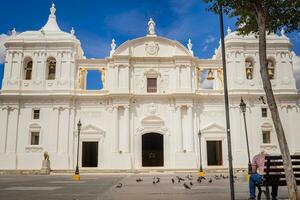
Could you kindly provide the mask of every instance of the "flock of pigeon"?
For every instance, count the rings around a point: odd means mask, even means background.
[[[191,190],[193,185],[194,185],[193,181],[193,177],[192,175],[188,175],[184,177],[186,178],[179,177],[181,176],[176,176],[176,178],[171,178],[171,180],[172,184],[179,183],[183,182],[183,187],[186,189]],[[214,178],[214,180],[217,180],[228,179],[228,176],[225,176],[221,174],[220,175],[216,175],[212,178],[205,179],[207,178],[205,177],[199,177],[195,180],[199,183],[204,182],[202,181],[207,181],[208,183],[212,183]],[[153,177],[153,182],[152,180],[153,185],[161,183],[160,182],[160,178],[158,177]],[[116,188],[120,188],[124,185],[122,183],[118,183],[116,186]],[[138,183],[142,182],[144,180],[141,178],[139,178],[135,180]],[[234,176],[235,179],[238,177]]]

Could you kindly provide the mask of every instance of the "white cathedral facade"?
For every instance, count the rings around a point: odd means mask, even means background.
[[[43,153],[47,151],[50,157],[51,169],[59,170],[74,169],[76,164],[78,144],[78,131],[77,124],[80,119],[81,125],[79,144],[79,167],[83,169],[113,169],[136,170],[161,169],[199,169],[199,153],[201,148],[203,167],[207,169],[228,167],[222,68],[220,47],[212,59],[200,59],[193,55],[191,39],[186,47],[177,41],[158,36],[155,31],[155,23],[151,18],[148,24],[148,32],[145,36],[130,40],[117,47],[113,39],[109,58],[86,59],[73,29],[68,33],[61,30],[57,24],[54,3],[48,21],[39,31],[28,31],[18,34],[14,30],[5,44],[6,56],[3,85],[0,95],[0,169],[40,169],[42,165]],[[239,105],[242,96],[247,105],[246,116],[251,157],[263,148],[270,153],[280,153],[276,135],[268,107],[264,102],[264,92],[259,71],[258,40],[253,36],[240,36],[229,30],[225,39],[226,47],[227,71],[229,94],[233,164],[234,168],[247,168],[247,159],[246,140],[243,117]],[[272,34],[267,37],[268,70],[284,127],[291,154],[300,154],[300,124],[299,97],[293,74],[293,57],[289,38],[282,31],[281,35]],[[100,70],[103,88],[99,90],[86,90],[87,73],[91,70]],[[211,83],[211,87],[206,87],[207,83]]]

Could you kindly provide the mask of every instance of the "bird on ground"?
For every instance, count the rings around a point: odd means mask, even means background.
[[[171,180],[173,185],[175,182],[175,180],[172,178]]]
[[[185,177],[189,180],[193,180],[192,179],[190,175],[188,175]]]
[[[184,185],[185,189],[191,189],[190,185],[189,187],[186,183],[182,184]]]
[[[159,183],[160,182],[160,178],[158,176],[157,179],[156,183]]]
[[[121,188],[122,187],[122,183],[117,183],[119,184],[115,187],[117,188]]]
[[[221,178],[217,175],[213,178],[215,178],[215,180],[220,180]]]
[[[153,184],[157,184],[156,183],[153,179]]]
[[[137,181],[135,182],[142,182],[144,180],[140,178],[139,178],[135,180]]]
[[[193,186],[193,184],[194,183],[190,182],[190,185]]]
[[[210,177],[209,182],[210,183],[212,183],[212,179]]]
[[[184,181],[186,180],[178,176],[176,176],[178,180],[183,181]]]
[[[202,178],[200,177],[198,177],[197,182],[201,183]]]

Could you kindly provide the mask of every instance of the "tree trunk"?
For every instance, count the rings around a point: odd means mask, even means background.
[[[257,14],[257,20],[259,31],[259,48],[260,68],[260,72],[263,84],[264,89],[266,94],[267,101],[271,114],[273,122],[276,132],[279,145],[283,160],[283,165],[284,169],[288,188],[289,196],[291,200],[297,200],[297,187],[295,177],[293,171],[291,159],[289,150],[288,146],[282,125],[279,114],[277,106],[272,89],[271,82],[268,75],[267,68],[266,42],[266,34],[265,21],[265,17],[263,13],[258,11]]]

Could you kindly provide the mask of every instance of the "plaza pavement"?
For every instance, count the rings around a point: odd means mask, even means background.
[[[81,181],[72,181],[72,174],[43,176],[37,175],[0,175],[0,199],[3,200],[195,200],[199,199],[208,200],[230,199],[229,179],[214,180],[214,174],[207,175],[205,180],[200,183],[196,182],[197,174],[193,173],[191,174],[193,177],[191,189],[185,189],[182,182],[178,183],[175,177],[179,176],[187,180],[186,177],[189,173],[181,173],[170,172],[166,173],[154,173],[132,174],[81,174]],[[248,195],[248,186],[244,176],[238,176],[235,180],[235,191],[236,199],[247,199]],[[287,199],[287,191],[286,187],[280,187],[279,192],[279,199]],[[161,181],[157,184],[153,184],[154,177],[159,177]],[[116,188],[117,183],[122,183],[122,188]],[[171,178],[175,178],[176,182],[172,184]],[[209,183],[208,181],[211,176],[213,182]],[[139,182],[135,180],[140,178],[144,181]],[[191,181],[185,181],[188,185]]]

